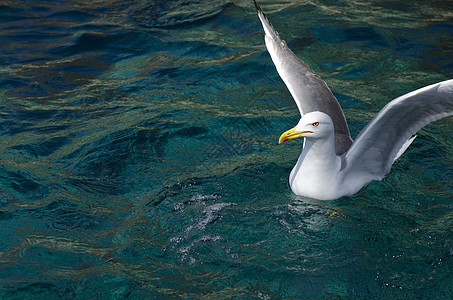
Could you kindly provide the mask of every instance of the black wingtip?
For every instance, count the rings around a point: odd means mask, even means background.
[[[263,13],[260,7],[256,2],[257,1],[253,0],[254,5],[257,11],[258,12]]]

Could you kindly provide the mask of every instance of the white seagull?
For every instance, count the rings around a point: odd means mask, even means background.
[[[453,80],[448,80],[425,87],[396,98],[387,104],[358,135],[354,142],[351,138],[345,117],[338,102],[324,81],[305,63],[292,52],[271,25],[257,3],[253,1],[264,29],[266,47],[279,74],[289,90],[296,103],[301,115],[301,119],[296,126],[281,135],[279,143],[299,137],[304,137],[303,150],[289,176],[289,184],[294,194],[322,200],[332,200],[348,195],[353,195],[373,180],[382,180],[389,171],[392,165],[405,151],[414,140],[416,132],[429,123],[445,117],[453,115]]]

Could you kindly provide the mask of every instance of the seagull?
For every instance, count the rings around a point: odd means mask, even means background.
[[[278,73],[286,85],[295,101],[301,115],[298,125],[280,135],[279,143],[304,136],[303,149],[289,177],[289,184],[294,194],[321,200],[334,200],[344,196],[352,196],[372,181],[381,180],[388,174],[393,164],[406,150],[415,138],[416,132],[426,125],[442,118],[453,115],[453,80],[448,80],[421,88],[392,100],[369,122],[353,141],[350,134],[346,120],[340,105],[325,82],[305,63],[292,52],[274,29],[257,3],[253,1],[265,33],[265,44]]]

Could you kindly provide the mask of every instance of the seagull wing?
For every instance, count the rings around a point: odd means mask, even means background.
[[[448,80],[422,88],[399,97],[388,103],[371,121],[359,134],[350,148],[344,155],[346,163],[345,171],[354,174],[362,176],[351,176],[351,178],[364,178],[365,184],[373,180],[380,180],[389,172],[391,167],[394,162],[407,148],[415,137],[416,132],[429,123],[433,122],[444,117],[453,115],[453,80]]]
[[[342,110],[337,100],[325,82],[305,63],[301,60],[292,52],[274,29],[258,5],[253,0],[265,32],[265,41],[267,49],[280,76],[289,90],[296,103],[301,115],[314,111],[320,111],[329,115],[334,123],[335,135],[335,147],[337,155],[340,155],[347,151],[352,143],[348,127]]]

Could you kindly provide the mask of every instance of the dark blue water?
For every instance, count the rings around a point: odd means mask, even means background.
[[[384,180],[372,183],[354,196],[326,202],[296,197],[288,190],[288,175],[301,150],[302,140],[277,145],[279,134],[295,125],[299,117],[296,107],[267,54],[259,21],[249,1],[5,1],[0,6],[0,299],[238,298],[243,299],[312,298],[358,299],[448,299],[453,297],[453,133],[453,119],[444,119],[426,127]],[[388,101],[411,90],[453,77],[453,4],[449,1],[314,1],[262,1],[262,8],[290,47],[325,79],[341,103],[354,136]]]

